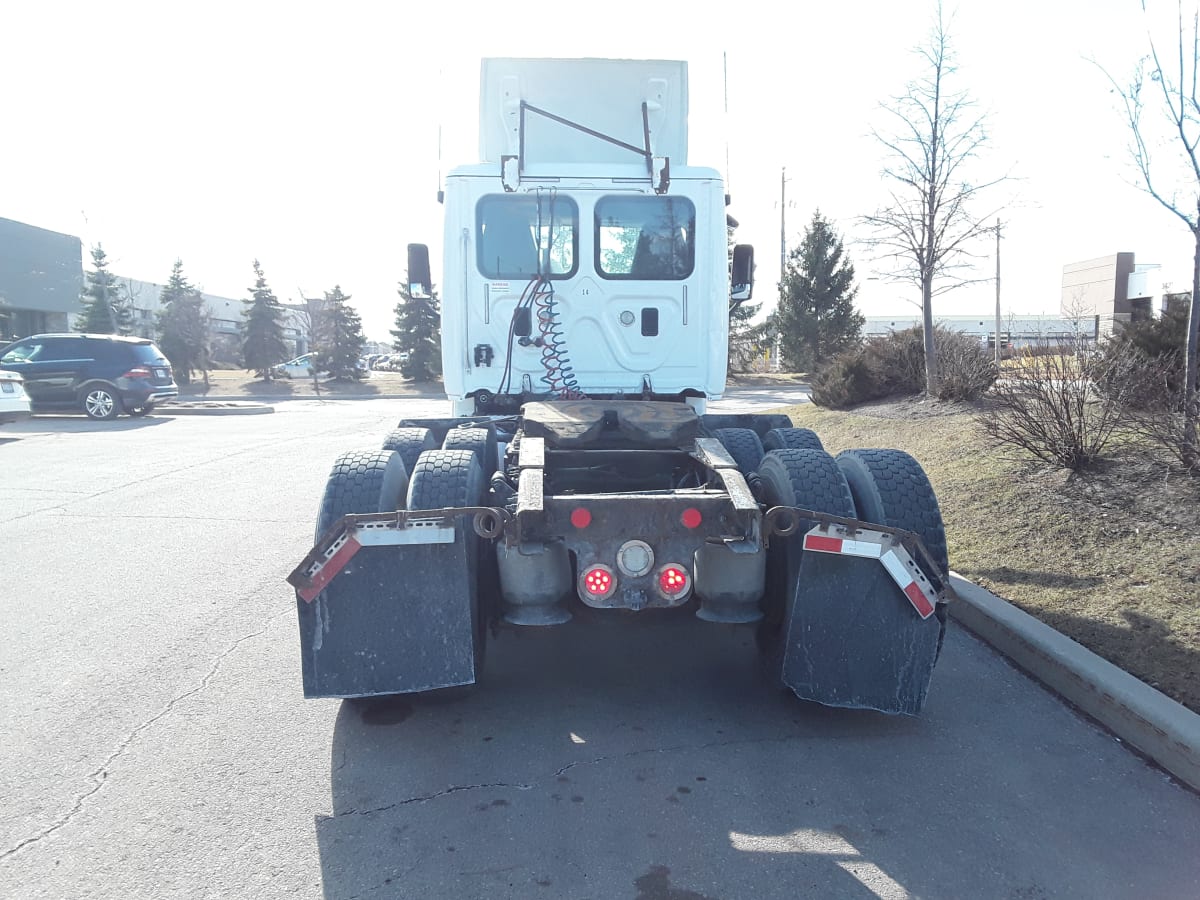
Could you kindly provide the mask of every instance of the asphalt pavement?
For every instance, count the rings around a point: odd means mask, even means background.
[[[342,450],[375,445],[400,416],[440,415],[443,402],[377,400],[279,403],[273,416],[123,418],[114,423],[38,418],[0,431],[0,536],[6,640],[0,655],[0,882],[11,897],[445,897],[449,898],[1096,897],[1200,897],[1200,799],[963,630],[951,627],[925,712],[917,720],[826,709],[797,701],[763,681],[748,632],[670,616],[586,616],[558,629],[504,631],[489,647],[483,682],[463,697],[351,704],[301,699],[294,598],[282,579],[308,549],[321,489],[333,458]],[[776,390],[732,399],[735,409],[791,402]]]

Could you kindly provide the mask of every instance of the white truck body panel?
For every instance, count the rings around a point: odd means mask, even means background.
[[[727,361],[729,284],[724,184],[716,169],[687,166],[687,63],[662,61],[484,59],[481,69],[480,163],[456,168],[446,176],[442,319],[444,385],[455,414],[472,414],[481,391],[494,396],[603,396],[684,395],[699,409],[724,392]],[[551,301],[563,372],[544,361],[546,336],[538,324],[547,297]],[[521,101],[632,146],[633,150],[527,110],[521,135]],[[655,191],[645,147],[648,122],[651,158],[669,160],[669,182]],[[509,334],[524,294],[533,332]],[[528,302],[539,285],[539,303]]]
[[[482,60],[479,132],[481,161],[498,162],[503,155],[516,156],[520,143],[520,101],[528,103],[637,147],[645,145],[641,104],[646,102],[654,155],[670,157],[673,165],[687,165],[687,63],[682,61],[587,59],[529,59],[495,58]],[[627,150],[539,116],[526,116],[526,164],[575,162],[624,164],[634,159]]]

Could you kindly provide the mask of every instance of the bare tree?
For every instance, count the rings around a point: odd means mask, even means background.
[[[939,2],[935,21],[926,40],[915,49],[924,66],[924,74],[908,83],[904,92],[882,107],[894,118],[894,131],[872,131],[886,150],[888,160],[882,173],[889,187],[889,202],[873,214],[861,218],[872,234],[866,241],[896,266],[890,277],[917,285],[921,290],[927,392],[937,394],[939,374],[932,309],[932,297],[972,281],[970,244],[993,229],[984,223],[996,210],[976,216],[970,208],[977,194],[1005,179],[973,183],[966,170],[988,141],[984,118],[967,92],[950,89],[957,70],[947,25]]]
[[[1141,59],[1127,87],[1119,84],[1105,71],[1120,97],[1131,134],[1130,152],[1140,178],[1140,187],[1185,224],[1194,238],[1193,276],[1187,326],[1180,457],[1186,468],[1196,470],[1200,460],[1200,446],[1197,442],[1197,357],[1200,326],[1200,159],[1196,153],[1200,138],[1200,94],[1198,90],[1198,70],[1200,66],[1200,10],[1193,10],[1190,35],[1185,31],[1183,0],[1178,0],[1177,59],[1171,62],[1170,71],[1165,68],[1151,30],[1146,30],[1150,53]],[[1143,15],[1147,15],[1147,3],[1142,0]],[[1166,160],[1154,154],[1163,150]]]

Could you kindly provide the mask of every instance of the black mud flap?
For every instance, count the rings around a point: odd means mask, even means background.
[[[924,620],[878,560],[807,552],[802,558],[795,592],[785,614],[781,680],[801,698],[836,707],[872,709],[891,714],[918,715],[924,704],[937,655],[941,624],[934,614]]]
[[[461,523],[452,543],[363,547],[311,603],[297,597],[305,697],[355,697],[416,692],[475,683],[477,675],[477,616],[474,567]]]

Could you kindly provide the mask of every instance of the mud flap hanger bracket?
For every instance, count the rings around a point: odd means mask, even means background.
[[[817,521],[816,525],[805,533],[802,546],[805,551],[826,553],[874,559],[878,560],[923,619],[933,614],[937,604],[951,601],[955,596],[949,582],[948,573],[940,570],[919,535],[909,531],[796,507],[777,506],[768,510],[763,519],[764,542],[768,545],[772,535],[786,537],[795,533],[803,521]]]
[[[455,521],[461,517],[472,516],[472,528],[481,538],[492,539],[502,535],[511,517],[507,510],[491,507],[464,507],[433,510],[401,510],[383,513],[346,515],[337,520],[318,540],[316,545],[286,578],[303,601],[311,603],[359,550],[366,546],[395,546],[417,544],[452,543],[455,539]]]

